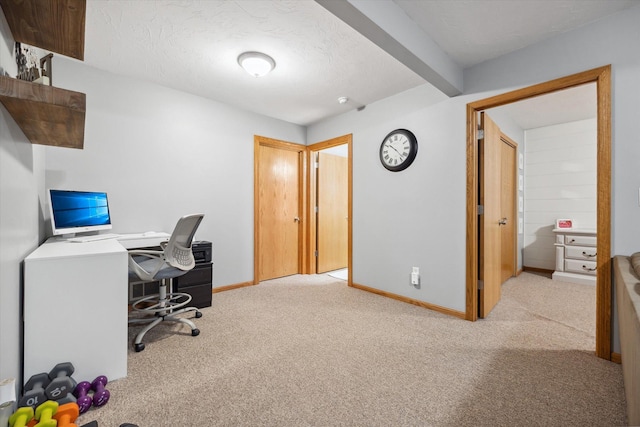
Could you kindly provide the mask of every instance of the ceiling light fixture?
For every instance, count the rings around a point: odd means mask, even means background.
[[[254,77],[261,77],[267,74],[275,68],[275,61],[268,55],[258,52],[245,52],[238,56],[238,64]]]
[[[348,102],[350,98],[342,96],[344,97],[340,97],[339,96],[338,101],[340,104],[344,104]]]

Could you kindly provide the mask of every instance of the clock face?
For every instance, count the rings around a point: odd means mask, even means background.
[[[380,148],[380,158],[381,162],[386,169],[396,172],[406,169],[415,159],[417,152],[417,141],[413,133],[404,129],[398,129],[389,133],[384,139]]]

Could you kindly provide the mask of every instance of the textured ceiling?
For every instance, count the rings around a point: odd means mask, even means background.
[[[464,68],[495,58],[587,24],[630,7],[640,4],[638,0],[459,0],[452,1],[441,0],[394,0],[453,60]]]
[[[239,108],[300,125],[307,125],[419,86],[428,86],[426,103],[440,101],[444,95],[379,47],[312,0],[87,0],[85,61],[88,65],[115,73],[152,81],[159,84],[219,101]],[[466,67],[521,48],[626,8],[640,4],[640,0],[522,0],[500,1],[491,0],[425,1],[394,0],[393,4],[400,6],[457,64]],[[261,51],[273,57],[277,64],[275,70],[265,78],[253,78],[237,65],[237,56],[244,51]],[[350,98],[347,104],[339,104],[336,100],[343,95]]]
[[[304,125],[424,84],[422,79],[320,6],[311,0],[277,1],[268,0],[250,1],[167,1],[105,1],[89,0],[87,4],[85,62],[94,67],[151,81],[286,121]],[[239,67],[236,57],[246,51],[262,51],[276,60],[276,69],[266,77],[254,78]],[[341,106],[336,99],[342,96],[348,96],[352,102]]]

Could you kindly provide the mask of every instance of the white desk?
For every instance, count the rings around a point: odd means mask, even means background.
[[[50,238],[25,259],[24,274],[24,381],[28,380],[34,374],[50,371],[57,363],[72,362],[75,368],[74,379],[91,381],[99,375],[106,375],[110,381],[127,376],[128,328],[128,262],[127,249],[136,247],[155,246],[170,236],[163,232],[152,236],[125,235],[121,241],[114,239],[80,243],[74,243],[58,238]]]

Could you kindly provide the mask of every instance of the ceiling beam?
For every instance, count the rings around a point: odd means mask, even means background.
[[[435,87],[450,97],[461,94],[463,90],[463,70],[395,3],[391,0],[372,1],[368,0],[314,0],[319,4],[395,58]]]

